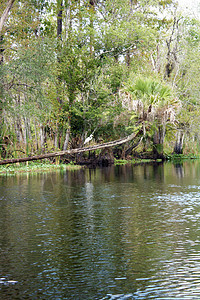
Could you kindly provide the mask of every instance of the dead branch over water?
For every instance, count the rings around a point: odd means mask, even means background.
[[[100,149],[113,147],[130,141],[134,139],[136,137],[142,134],[142,130],[140,130],[140,131],[136,133],[132,133],[132,134],[124,138],[109,142],[95,145],[87,147],[79,148],[68,150],[49,153],[38,155],[22,158],[7,159],[5,160],[0,161],[0,165],[11,164],[20,162],[24,162],[38,160],[55,157],[73,154]],[[139,144],[142,140],[142,138],[140,138],[140,141]],[[138,143],[137,143],[135,147],[139,146],[138,145]]]

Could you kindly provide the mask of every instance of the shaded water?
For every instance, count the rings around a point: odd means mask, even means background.
[[[28,175],[24,174],[8,177],[0,177],[0,299],[92,299],[200,299],[200,162],[187,162],[182,165],[173,165],[168,163],[163,165],[123,166],[92,170],[86,169],[69,172]]]

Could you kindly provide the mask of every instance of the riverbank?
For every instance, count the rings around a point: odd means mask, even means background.
[[[21,163],[9,165],[6,165],[0,166],[0,175],[13,175],[21,173],[37,173],[42,172],[42,173],[55,171],[62,170],[60,171],[67,170],[77,170],[86,167],[97,167],[93,164],[85,164],[87,165],[82,164],[80,165],[72,163],[65,164],[61,163],[62,164],[56,164],[45,162],[46,163],[38,162],[29,162],[28,164],[26,163]],[[148,159],[140,159],[124,160],[120,159],[120,160],[115,159],[113,165],[137,164],[140,164],[156,162],[158,163],[162,161],[161,159],[156,160]]]
[[[58,170],[76,170],[82,168],[82,166],[73,164],[74,163],[64,164],[54,164],[46,162],[29,162],[28,164],[26,163],[21,163],[17,164],[7,165],[0,166],[0,175],[6,175],[4,174],[10,175],[8,174],[27,173],[48,172]]]
[[[81,164],[81,165],[71,162],[67,164],[62,163],[58,164],[48,162],[36,161],[37,162],[21,163],[15,164],[11,164],[0,166],[0,175],[12,175],[20,173],[28,173],[49,172],[59,170],[75,170],[80,169],[84,167],[88,167],[92,166],[94,167],[99,165],[91,164]],[[140,164],[155,163],[161,163],[163,159],[155,159],[139,158],[135,158],[133,159],[128,160],[122,159],[114,159],[113,163],[111,164],[118,165],[134,164],[136,165]],[[170,155],[166,156],[166,161],[170,161],[174,163],[179,163],[186,160],[195,159],[199,159],[200,157],[199,156],[191,155]]]
[[[140,164],[151,163],[153,162],[158,163],[162,162],[162,159],[136,159],[129,160],[116,159],[115,158],[114,165],[118,165],[133,164]]]

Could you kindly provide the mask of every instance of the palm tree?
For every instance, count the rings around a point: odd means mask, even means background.
[[[165,83],[156,79],[150,78],[143,78],[141,77],[136,79],[133,83],[127,85],[126,90],[131,96],[132,102],[132,109],[136,112],[138,117],[138,121],[143,124],[143,129],[144,135],[148,131],[151,135],[153,143],[153,154],[154,158],[163,158],[163,149],[164,141],[166,133],[166,127],[168,123],[173,124],[175,123],[177,110],[179,109],[180,103],[174,95],[172,89]]]

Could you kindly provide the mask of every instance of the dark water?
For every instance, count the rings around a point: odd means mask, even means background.
[[[177,165],[168,164],[163,165],[123,166],[92,170],[87,169],[71,172],[21,175],[6,177],[0,177],[0,299],[92,299],[200,299],[200,162],[196,161]]]

